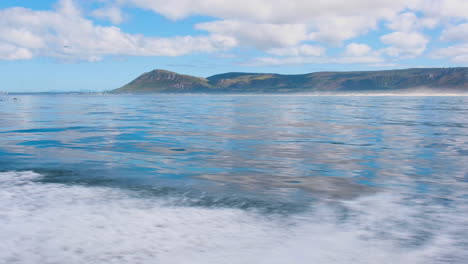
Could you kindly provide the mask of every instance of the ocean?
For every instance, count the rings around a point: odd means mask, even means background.
[[[49,94],[0,95],[0,263],[42,264],[141,263],[183,264],[318,263],[468,263],[468,96],[363,96],[261,95],[211,95],[169,94],[135,95]]]

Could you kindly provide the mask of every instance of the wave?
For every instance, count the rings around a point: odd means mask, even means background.
[[[440,204],[429,204],[426,200],[410,199],[402,194],[383,192],[353,200],[341,201],[324,200],[316,203],[305,212],[291,215],[267,215],[253,211],[236,208],[185,206],[177,201],[156,197],[140,196],[136,192],[116,188],[40,182],[42,175],[31,171],[0,172],[0,263],[71,263],[201,263],[380,263],[467,263],[468,255],[464,250],[468,241],[462,234],[466,232],[467,206],[461,202],[448,207]]]

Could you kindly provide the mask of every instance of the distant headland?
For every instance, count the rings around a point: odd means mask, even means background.
[[[316,93],[377,92],[381,93],[392,92],[406,92],[415,90],[441,92],[468,92],[468,67],[454,67],[452,68],[421,68],[373,71],[327,72],[318,72],[306,74],[290,75],[267,73],[247,73],[235,72],[219,74],[206,78],[184,75],[169,71],[157,69],[143,74],[134,80],[120,88],[110,91],[112,93]]]

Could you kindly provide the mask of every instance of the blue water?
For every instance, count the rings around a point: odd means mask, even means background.
[[[468,96],[324,96],[266,95],[0,95],[0,251],[0,263],[65,263],[112,263],[468,263]]]

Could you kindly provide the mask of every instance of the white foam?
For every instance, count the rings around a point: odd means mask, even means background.
[[[32,172],[6,172],[0,174],[0,263],[44,264],[59,263],[169,263],[243,263],[426,263],[442,263],[445,254],[458,254],[460,250],[454,247],[455,240],[449,231],[437,230],[438,236],[421,247],[413,249],[402,246],[400,242],[411,233],[407,228],[417,228],[419,223],[412,208],[402,206],[397,196],[386,194],[341,203],[340,206],[323,204],[310,212],[290,217],[270,217],[237,209],[208,208],[175,206],[159,198],[143,198],[122,190],[100,187],[73,186],[34,182],[42,176]],[[350,216],[341,223],[339,210],[348,210]],[[400,226],[399,221],[405,222],[408,226]]]

